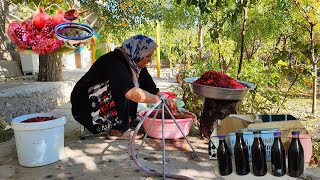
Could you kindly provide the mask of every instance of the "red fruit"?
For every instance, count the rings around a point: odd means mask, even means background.
[[[33,52],[40,54],[49,54],[54,52],[59,49],[62,45],[62,40],[60,40],[49,38],[45,38],[40,35],[40,36],[36,37],[38,38],[38,43],[33,46],[32,48]]]
[[[70,22],[70,21],[64,18],[64,14],[65,14],[63,10],[61,8],[56,14],[52,16],[52,19],[54,26],[58,25],[58,24],[66,22]]]
[[[22,22],[21,25],[16,22],[13,22],[9,24],[7,32],[10,39],[18,48],[24,49],[31,48],[34,42],[34,39],[38,32],[32,24],[32,23],[26,20],[27,21]]]
[[[42,7],[38,10],[40,11],[34,15],[32,22],[35,27],[40,31],[44,26],[45,22],[50,19],[51,19],[49,15],[45,12],[43,8]]]
[[[21,27],[18,23],[14,22],[13,22],[9,24],[8,28],[7,33],[10,39],[17,47],[22,48],[28,48],[28,46],[22,41],[22,37],[23,33]]]
[[[44,23],[44,27],[41,30],[39,34],[43,37],[46,38],[53,38],[54,34],[54,24],[52,20],[50,19],[48,20]]]

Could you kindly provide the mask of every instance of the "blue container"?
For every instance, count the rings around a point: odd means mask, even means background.
[[[277,128],[244,128],[246,129],[241,129],[240,132],[243,132],[243,137],[246,144],[248,148],[249,156],[249,161],[251,161],[252,160],[251,149],[253,143],[254,137],[253,132],[256,131],[261,131],[261,137],[264,143],[266,150],[266,159],[267,161],[271,161],[271,149],[274,139],[274,132],[276,132],[281,131]],[[230,147],[232,154],[234,154],[234,148],[236,141],[236,137],[235,133],[229,133]]]

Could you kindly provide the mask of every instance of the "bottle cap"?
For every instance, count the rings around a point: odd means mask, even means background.
[[[220,139],[225,139],[225,135],[221,135],[217,137]]]
[[[262,132],[260,131],[256,130],[258,131],[254,131],[253,134],[260,134]]]
[[[299,135],[300,133],[300,131],[292,131],[292,135]]]
[[[274,136],[281,136],[281,132],[279,130],[278,132],[274,132]]]
[[[243,135],[243,132],[237,132],[234,134],[239,135]]]

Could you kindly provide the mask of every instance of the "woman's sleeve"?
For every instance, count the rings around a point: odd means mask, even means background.
[[[148,71],[147,72],[147,68],[142,68],[139,77],[139,82],[140,88],[152,94],[157,94],[159,92],[159,88],[157,88],[157,87]]]
[[[125,97],[125,95],[130,89],[134,88],[134,85],[132,80],[131,71],[129,71],[127,66],[119,59],[109,59],[109,61],[106,69],[109,79],[109,86],[112,93],[112,96],[116,99]]]

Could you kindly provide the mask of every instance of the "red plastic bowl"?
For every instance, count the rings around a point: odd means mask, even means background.
[[[165,139],[171,139],[182,138],[183,136],[175,122],[171,119],[165,119],[164,123],[165,125]],[[162,139],[162,119],[155,119],[153,124],[149,132],[148,131],[148,136],[153,138]],[[176,119],[177,122],[186,136],[189,134],[190,128],[194,119],[196,118],[196,115],[190,112],[186,112],[194,116],[194,118]],[[147,117],[143,124],[144,131],[147,132],[149,126],[152,122],[152,118]],[[140,118],[143,118],[145,114],[148,111],[143,111],[138,114]]]
[[[161,94],[167,97],[171,98],[175,98],[178,96],[174,93],[168,92],[161,92]]]

